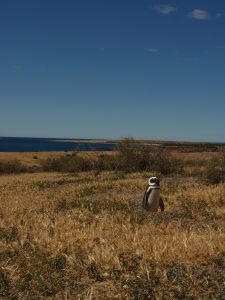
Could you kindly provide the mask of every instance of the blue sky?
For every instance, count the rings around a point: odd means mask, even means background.
[[[131,137],[143,139],[205,141],[218,141],[225,142],[225,0],[178,0],[164,1],[154,0],[41,0],[37,1],[23,0],[1,0],[0,6],[0,136],[92,138],[116,138]]]

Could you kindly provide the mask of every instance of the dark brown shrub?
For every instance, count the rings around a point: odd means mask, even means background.
[[[58,158],[47,158],[46,160],[42,161],[42,166],[44,171],[49,171],[68,172],[72,172],[87,171],[93,169],[92,164],[91,166],[91,161],[86,158],[81,157],[77,155],[73,154],[74,155],[70,155],[62,156]]]
[[[58,158],[48,158],[41,163],[44,171],[73,172],[94,170],[98,173],[105,170],[114,171],[132,172],[147,171],[153,171],[165,175],[173,173],[180,173],[182,170],[180,162],[169,154],[166,150],[152,148],[151,146],[142,144],[134,139],[124,139],[118,143],[118,146],[115,153],[103,154],[92,160],[88,157],[83,157],[74,152],[72,155],[65,155]]]
[[[10,161],[6,161],[0,162],[0,174],[5,174],[18,173],[22,173],[27,171],[28,169],[24,166],[22,165],[20,161],[15,159],[16,160]]]
[[[225,152],[222,152],[218,154],[218,156],[210,160],[206,169],[205,173],[205,177],[209,184],[217,184],[225,181]]]

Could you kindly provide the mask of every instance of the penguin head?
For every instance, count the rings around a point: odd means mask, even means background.
[[[160,185],[160,179],[157,177],[150,177],[149,182],[149,186],[154,187],[159,187]]]

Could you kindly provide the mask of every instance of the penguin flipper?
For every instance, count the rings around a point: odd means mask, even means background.
[[[146,209],[147,197],[147,190],[144,194],[143,201],[142,200],[142,205],[143,209]]]
[[[142,204],[143,208],[147,210],[147,207],[148,197],[151,191],[150,192],[149,185],[146,190],[144,195]]]
[[[163,197],[160,197],[159,202],[159,204],[161,211],[164,211],[165,208],[163,199],[161,198]]]

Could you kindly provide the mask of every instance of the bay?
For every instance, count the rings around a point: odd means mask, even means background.
[[[67,139],[45,138],[35,138],[13,137],[0,137],[0,152],[37,152],[60,151],[107,151],[115,149],[117,143],[111,143],[103,141],[99,141],[79,139]]]

